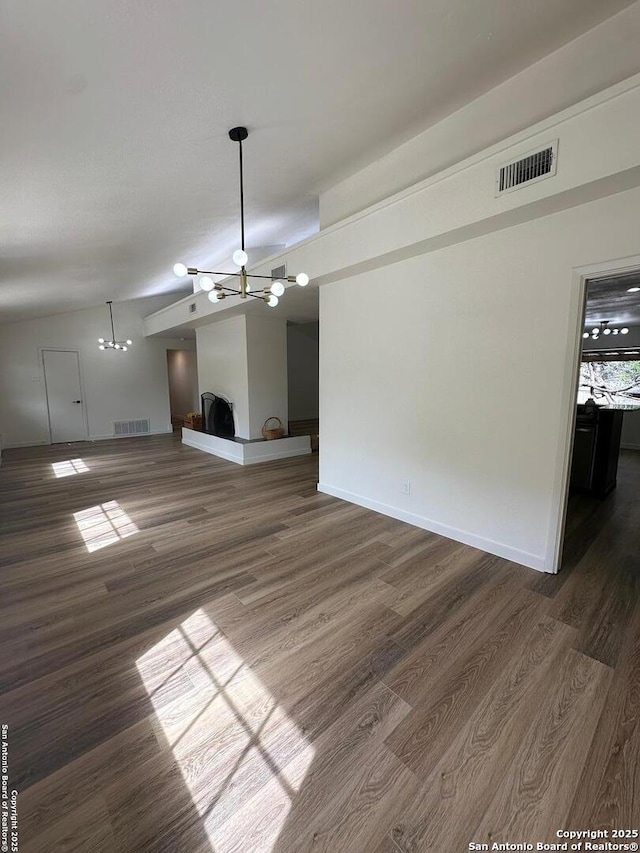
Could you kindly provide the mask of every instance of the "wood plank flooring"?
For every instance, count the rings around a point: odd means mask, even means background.
[[[182,446],[174,435],[6,451],[0,471],[0,722],[8,725],[11,786],[17,788],[21,853],[305,853],[459,853],[473,843],[557,841],[557,829],[640,829],[640,454],[624,453],[619,488],[604,501],[571,499],[563,572],[549,577],[315,492],[317,456],[242,468]]]

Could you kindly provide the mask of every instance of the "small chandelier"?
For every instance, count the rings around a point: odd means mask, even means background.
[[[589,330],[585,330],[582,337],[585,339],[591,338],[593,340],[598,340],[601,335],[607,336],[620,334],[624,335],[628,334],[629,330],[627,327],[618,328],[609,326],[610,320],[603,320]]]
[[[221,301],[228,295],[238,296],[242,299],[249,297],[260,299],[272,308],[278,306],[279,298],[286,292],[283,281],[274,279],[270,276],[250,274],[245,270],[249,259],[245,249],[244,199],[243,176],[243,160],[242,143],[249,135],[246,127],[235,127],[229,131],[230,140],[239,143],[240,202],[241,247],[233,252],[233,261],[240,268],[239,272],[208,271],[186,266],[183,262],[175,264],[173,268],[175,275],[179,277],[200,275],[198,282],[201,289],[208,292],[208,298],[213,304]],[[221,285],[213,282],[212,275],[221,276],[238,276],[240,280],[239,289]],[[300,273],[295,276],[287,276],[286,281],[304,287],[309,283],[309,276],[305,273]],[[260,279],[269,281],[257,292],[253,292],[249,279]]]
[[[98,338],[98,346],[99,350],[114,349],[123,351],[127,351],[128,347],[132,345],[132,341],[129,339],[125,341],[117,341],[115,335],[112,308],[112,301],[107,301],[106,303],[109,307],[111,326],[111,340],[107,340],[102,337]]]

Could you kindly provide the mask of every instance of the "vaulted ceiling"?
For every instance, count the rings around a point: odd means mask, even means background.
[[[321,191],[630,4],[628,0],[538,0],[534,3],[510,0],[323,0],[244,0],[117,0],[25,0],[0,4],[1,145],[0,240],[0,318],[7,321],[77,309],[101,303],[185,290],[170,270],[176,259],[198,265],[224,263],[238,243],[237,147],[227,137],[228,128],[242,123],[251,130],[245,146],[247,246],[290,244],[317,230],[317,198]]]

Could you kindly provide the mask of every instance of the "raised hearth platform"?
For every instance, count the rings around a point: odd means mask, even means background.
[[[311,453],[310,435],[287,437],[270,441],[260,439],[251,441],[226,439],[186,428],[182,428],[182,443],[189,446],[236,463],[242,465],[253,464],[307,454]]]

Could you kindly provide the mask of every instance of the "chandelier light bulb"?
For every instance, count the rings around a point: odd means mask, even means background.
[[[299,273],[296,277],[296,282],[299,286],[304,287],[308,285],[309,281],[309,276],[305,273]]]
[[[603,331],[604,336],[605,335],[609,335],[611,333],[611,329],[607,328],[606,327]]]
[[[199,278],[199,285],[202,290],[207,292],[212,290],[214,286],[213,280],[208,276],[203,276]]]
[[[213,303],[217,303],[219,300],[219,296],[217,291],[216,290],[212,290],[212,291],[208,293],[208,299]]]
[[[182,263],[176,263],[173,268],[174,274],[179,277],[183,277],[187,275],[188,270],[186,266]]]
[[[584,339],[589,338],[589,333],[584,331],[583,336]]]
[[[105,348],[104,344],[100,344],[99,346],[99,350],[104,350]]]
[[[125,345],[124,345],[120,348],[124,351],[127,351],[128,347]]]
[[[593,328],[592,330],[592,334],[594,334],[594,335],[599,333],[599,328]]]
[[[614,329],[612,330],[614,335],[616,335],[620,332],[619,331],[618,329]]]
[[[99,339],[98,337],[98,342],[99,344],[103,344],[104,342],[104,338],[100,337]]]
[[[276,296],[276,297],[280,297],[284,294],[285,290],[284,284],[280,281],[275,281],[271,286],[270,290],[272,294]]]
[[[274,308],[278,305],[279,301],[278,297],[272,294],[268,297],[267,302],[268,306]]]
[[[246,265],[248,261],[248,255],[243,249],[239,249],[233,252],[233,261],[237,266],[242,267]]]
[[[120,349],[120,344],[117,343],[114,345],[115,349]]]
[[[127,345],[130,346],[132,345],[132,340],[128,339],[126,342]]]
[[[623,327],[620,331],[620,333],[624,335],[628,334],[629,330],[627,327]]]

